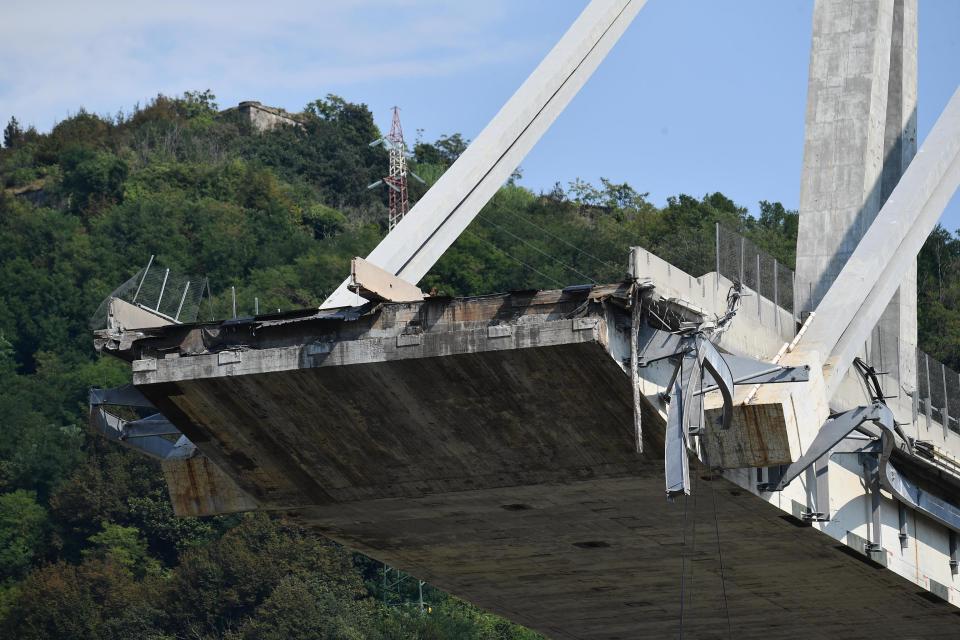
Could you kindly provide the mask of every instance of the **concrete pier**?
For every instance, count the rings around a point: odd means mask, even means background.
[[[816,0],[809,76],[796,274],[797,308],[804,311],[814,310],[882,206],[916,152],[917,0]],[[886,354],[900,352],[900,381],[915,389],[916,376],[912,347],[917,343],[916,267],[912,268],[880,321],[874,348]],[[893,395],[901,390],[887,389]]]

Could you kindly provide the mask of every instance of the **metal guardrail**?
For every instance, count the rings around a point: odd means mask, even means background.
[[[196,320],[204,293],[208,286],[206,278],[179,275],[154,263],[152,255],[147,266],[121,285],[102,301],[90,321],[91,330],[106,329],[110,300],[117,298],[146,309],[179,323],[192,322]]]
[[[959,374],[917,348],[917,368],[916,372],[917,386],[917,413],[927,416],[928,421],[936,421],[955,433],[960,434],[960,374]]]

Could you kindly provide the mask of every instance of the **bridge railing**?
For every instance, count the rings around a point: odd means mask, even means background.
[[[207,279],[200,277],[179,274],[157,264],[151,256],[147,266],[117,288],[103,300],[90,320],[91,329],[98,330],[106,327],[109,306],[112,299],[117,298],[149,310],[176,322],[194,322],[197,318],[201,301],[207,288]]]
[[[925,415],[927,420],[939,423],[954,433],[960,434],[960,374],[918,349],[916,352],[917,362],[916,376],[917,380],[917,411],[919,415]]]
[[[794,271],[760,248],[754,243],[738,233],[728,230],[717,224],[715,255],[716,271],[728,279],[739,281],[746,287],[783,309],[794,313]]]
[[[960,434],[960,374],[912,344],[902,343],[898,335],[886,340],[882,325],[877,325],[860,354],[881,373],[880,379],[886,394],[898,398],[910,396],[916,419],[925,417],[928,425],[937,423],[953,433]],[[742,235],[724,228],[717,224],[716,228],[715,251],[715,269],[721,275],[732,281],[740,281],[746,288],[792,314],[796,323],[801,322],[807,310],[805,302],[812,293],[812,287],[799,282],[791,268],[778,261]],[[748,297],[743,304],[748,311],[753,304]]]

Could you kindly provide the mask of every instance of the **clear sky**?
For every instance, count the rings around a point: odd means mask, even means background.
[[[382,128],[389,127],[390,106],[399,105],[408,139],[420,128],[428,141],[452,131],[473,138],[542,58],[586,4],[586,0],[326,0],[224,1],[4,0],[0,28],[0,126],[12,116],[43,131],[81,106],[98,114],[125,111],[157,94],[211,88],[224,108],[247,98],[297,111],[311,100],[331,92],[370,106]],[[755,213],[758,200],[782,201],[789,209],[798,205],[812,0],[650,0],[616,48],[524,163],[522,183],[536,190],[575,179],[627,181],[658,204],[674,193],[701,195],[718,189]],[[960,0],[919,0],[919,133],[921,141],[960,82]],[[960,228],[960,197],[955,197],[942,221],[951,231]]]

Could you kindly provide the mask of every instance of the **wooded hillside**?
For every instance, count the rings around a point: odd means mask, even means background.
[[[365,187],[380,178],[387,165],[386,151],[367,143],[381,136],[367,107],[329,95],[306,106],[304,124],[259,134],[246,129],[235,113],[220,115],[210,91],[158,98],[128,113],[105,118],[81,111],[43,135],[10,121],[0,153],[0,635],[9,638],[231,638],[533,638],[538,636],[427,587],[428,611],[415,606],[416,580],[404,581],[403,604],[386,606],[379,564],[306,531],[261,514],[201,519],[174,519],[157,464],[92,436],[85,427],[89,386],[112,387],[128,381],[128,367],[94,354],[88,320],[102,299],[145,264],[151,255],[173,271],[209,276],[213,299],[201,307],[201,317],[226,317],[229,287],[236,287],[241,313],[252,314],[254,296],[265,310],[318,305],[348,274],[350,257],[368,254],[387,230],[385,194]],[[792,265],[798,215],[774,202],[760,202],[757,217],[719,193],[671,198],[663,208],[648,202],[641,189],[604,180],[598,186],[579,181],[538,194],[511,180],[421,284],[424,289],[459,295],[621,280],[630,245],[640,245],[694,274],[712,265],[715,222],[745,235],[786,264]],[[956,368],[960,361],[960,238],[938,228],[920,256],[921,347]],[[461,135],[415,144],[414,170],[434,182],[466,146]],[[426,187],[411,185],[414,201]]]

